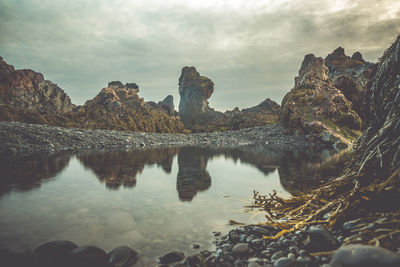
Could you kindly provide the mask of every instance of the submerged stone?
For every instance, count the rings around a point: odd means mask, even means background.
[[[113,264],[114,267],[128,267],[134,264],[138,259],[138,253],[129,247],[127,246],[122,246],[115,248],[111,251],[108,254],[108,262],[112,264]]]
[[[36,248],[34,252],[38,257],[40,263],[45,266],[66,266],[66,261],[68,260],[69,254],[72,250],[78,247],[77,245],[69,241],[61,240],[51,241],[43,244]]]
[[[104,267],[108,265],[108,257],[104,250],[100,248],[93,246],[84,246],[73,249],[70,253],[71,265],[71,266],[78,267]]]
[[[162,264],[169,264],[179,262],[183,260],[184,258],[184,253],[182,252],[177,251],[173,251],[164,255],[159,258],[159,262]]]

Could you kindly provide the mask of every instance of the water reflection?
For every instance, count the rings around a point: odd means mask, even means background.
[[[116,152],[98,153],[78,155],[77,157],[86,168],[91,169],[100,181],[105,183],[106,187],[110,189],[119,189],[121,186],[131,188],[135,186],[137,182],[137,175],[143,172],[146,165],[151,165],[156,164],[164,170],[167,174],[171,172],[172,165],[174,156],[175,156],[178,150],[177,148],[165,148],[163,149],[153,149],[125,152]]]
[[[245,147],[229,148],[192,147],[151,149],[126,152],[112,152],[81,154],[77,155],[78,160],[82,163],[85,168],[92,170],[96,177],[110,189],[117,190],[121,187],[132,188],[137,185],[137,176],[148,166],[155,165],[162,168],[165,173],[171,173],[173,161],[177,155],[179,169],[176,180],[177,192],[181,201],[191,201],[199,191],[207,190],[211,185],[212,173],[207,172],[207,162],[214,157],[220,156],[247,164],[256,168],[266,176],[278,169],[280,181],[285,190],[292,194],[297,194],[302,191],[309,190],[340,171],[343,167],[340,157],[329,151],[324,151],[320,153],[309,153],[302,151],[286,151],[272,150],[268,147],[260,146],[243,146]],[[53,178],[67,166],[71,155],[57,155],[59,156],[28,158],[18,158],[0,157],[1,178],[0,183],[0,194],[15,190],[19,191],[23,190],[27,191],[40,186],[43,181]]]
[[[55,157],[51,157],[41,156],[20,158],[0,156],[0,196],[10,191],[28,191],[40,187],[42,182],[53,178],[60,172],[67,167],[70,160],[70,155],[64,155],[66,154]]]
[[[179,171],[177,177],[177,189],[180,200],[185,201],[191,201],[198,191],[202,191],[208,189],[211,185],[211,177],[206,170],[207,162],[209,158],[213,156],[211,150],[203,148],[190,147],[180,148],[178,155],[178,161]]]

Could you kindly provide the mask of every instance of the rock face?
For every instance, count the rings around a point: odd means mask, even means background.
[[[69,97],[64,91],[55,84],[50,81],[45,80],[42,74],[29,69],[19,70],[15,70],[13,66],[9,65],[0,57],[0,104],[9,105],[15,108],[31,111],[44,112],[68,112],[72,110],[74,106]]]
[[[329,77],[329,71],[322,58],[310,54],[305,56],[303,63],[299,71],[299,76],[295,78],[295,87],[283,98],[280,119],[283,125],[292,131],[299,131],[310,134],[310,139],[317,138],[321,139],[329,143],[345,146],[350,144],[352,139],[354,139],[360,134],[361,124],[361,120],[357,113],[352,109],[351,102],[345,97],[341,91],[334,87]]]
[[[325,63],[329,70],[329,77],[332,81],[333,85],[340,90],[353,105],[353,109],[362,117],[364,113],[363,106],[363,102],[366,92],[367,84],[376,65],[365,61],[360,52],[356,52],[350,57],[345,54],[345,50],[343,48],[339,47],[326,57]]]
[[[173,97],[172,95],[168,95],[166,98],[158,103],[158,107],[159,106],[165,110],[168,115],[173,116],[177,116],[178,114],[175,110],[174,102],[173,101]]]
[[[210,79],[199,74],[194,67],[183,67],[179,81],[179,92],[180,96],[179,111],[181,119],[186,128],[192,128],[196,125],[204,125],[215,119],[219,115],[223,115],[210,108],[207,101],[211,96],[214,91],[214,83]]]
[[[277,121],[280,107],[277,103],[269,99],[265,100],[257,106],[240,111],[238,108],[224,113],[216,111],[209,106],[208,100],[211,96],[214,90],[214,84],[210,79],[199,74],[194,67],[183,67],[181,75],[179,79],[179,90],[180,98],[179,111],[180,117],[185,127],[195,132],[206,132],[226,130],[235,130],[239,129],[265,125]]]
[[[111,129],[116,130],[138,131],[149,132],[184,132],[184,128],[179,118],[172,117],[167,114],[163,108],[156,106],[147,104],[138,94],[139,88],[136,84],[132,83],[123,84],[117,80],[109,83],[107,87],[102,89],[100,93],[94,98],[86,102],[84,106],[79,108],[72,123],[76,123],[78,127],[83,124],[85,128]]]

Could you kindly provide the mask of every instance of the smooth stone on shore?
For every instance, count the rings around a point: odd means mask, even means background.
[[[114,212],[108,219],[108,225],[111,230],[115,232],[124,233],[129,231],[135,229],[136,225],[136,224],[131,214],[127,212]]]
[[[249,248],[247,243],[239,243],[235,245],[232,249],[232,254],[236,256],[241,256],[245,255],[249,252]]]
[[[270,235],[270,231],[263,227],[257,226],[252,229],[252,233],[253,233],[259,236],[264,235]]]
[[[111,251],[108,254],[108,262],[112,264],[115,267],[129,267],[136,263],[138,259],[138,253],[129,247],[127,246],[121,246],[116,248],[115,248]]]
[[[307,244],[306,245],[309,251],[311,252],[328,251],[337,249],[340,245],[339,241],[323,226],[321,225],[317,225],[319,226],[311,226],[309,230],[308,229],[309,236],[309,240]]]
[[[184,252],[172,251],[160,257],[159,258],[159,262],[162,264],[170,264],[182,261],[184,258]]]
[[[36,248],[33,252],[38,256],[40,263],[46,265],[53,266],[65,264],[66,259],[69,257],[69,253],[74,249],[78,247],[77,245],[69,241],[61,240],[51,241],[43,244]]]
[[[84,246],[73,249],[70,253],[71,265],[71,266],[78,267],[103,267],[108,266],[108,257],[105,251],[100,248],[93,246]]]
[[[400,255],[397,254],[389,250],[380,247],[376,247],[363,245],[348,245],[350,246],[345,246],[339,249],[334,253],[332,258],[330,262],[330,266],[333,267],[339,266],[342,267],[371,267],[375,266],[390,267],[400,266]]]

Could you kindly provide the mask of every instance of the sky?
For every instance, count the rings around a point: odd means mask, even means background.
[[[304,56],[310,53],[324,57],[338,47],[344,47],[348,56],[359,50],[367,61],[376,62],[383,53],[400,33],[400,1],[393,0],[238,0],[48,0],[0,0],[0,56],[18,69],[28,68],[43,73],[46,79],[53,81],[66,91],[74,103],[79,105],[92,98],[110,81],[135,82],[140,86],[140,95],[147,101],[159,101],[169,94],[174,96],[175,107],[179,105],[178,80],[183,66],[194,66],[200,74],[209,78],[214,82],[214,93],[209,100],[211,107],[222,111],[236,107],[244,108],[256,105],[268,97],[280,104],[283,97],[292,87]]]

